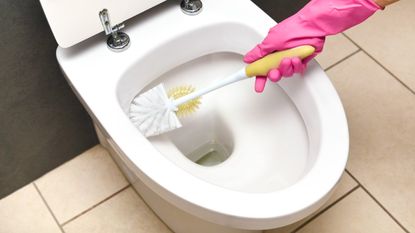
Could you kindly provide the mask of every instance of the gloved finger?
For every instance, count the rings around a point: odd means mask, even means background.
[[[292,62],[294,73],[303,73],[305,68],[305,65],[304,65],[299,57],[294,57],[293,59],[292,57]]]
[[[279,70],[277,69],[273,69],[268,72],[268,77],[272,82],[276,82],[280,80],[282,76]]]
[[[281,62],[278,68],[282,76],[287,77],[291,77],[294,73],[294,71],[291,58],[284,58]]]
[[[267,81],[267,77],[265,76],[257,76],[255,79],[255,91],[258,93],[262,93],[265,87],[266,81]]]

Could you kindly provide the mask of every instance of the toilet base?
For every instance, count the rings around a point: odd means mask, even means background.
[[[192,233],[196,232],[201,233],[261,233],[264,231],[258,230],[250,230],[236,229],[216,224],[203,220],[184,211],[174,206],[162,198],[157,194],[148,188],[138,177],[130,166],[134,166],[123,156],[123,154],[117,150],[112,141],[95,121],[94,125],[100,144],[104,146],[109,152],[114,160],[137,192],[147,204],[169,228],[176,233]]]
[[[158,195],[151,190],[146,186],[138,179],[132,184],[132,185],[151,208],[175,233],[243,233],[261,233],[264,231],[258,230],[245,230],[232,228],[223,226],[206,221],[185,212],[177,208],[168,202],[163,199]]]

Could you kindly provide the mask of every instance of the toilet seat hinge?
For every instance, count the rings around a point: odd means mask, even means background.
[[[107,45],[110,50],[116,52],[120,52],[125,50],[129,47],[130,43],[130,39],[128,35],[126,33],[119,31],[125,27],[124,23],[116,24],[116,25],[112,27],[107,9],[104,9],[99,12],[100,21],[104,29],[105,34],[109,36],[107,40]]]

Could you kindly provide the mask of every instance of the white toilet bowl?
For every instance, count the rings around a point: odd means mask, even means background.
[[[163,81],[167,88],[184,85],[202,87],[243,67],[242,56],[266,35],[267,30],[276,23],[248,0],[205,0],[203,12],[196,16],[185,16],[173,2],[166,2],[129,21],[125,30],[130,36],[132,43],[129,49],[121,53],[109,52],[102,37],[95,37],[68,49],[57,48],[57,57],[66,77],[94,120],[102,143],[111,151],[114,158],[138,192],[167,225],[177,233],[198,232],[256,232],[289,224],[309,215],[323,204],[342,175],[348,157],[348,136],[347,123],[341,103],[327,76],[315,61],[310,62],[306,75],[282,80],[277,84],[269,84],[263,94],[256,94],[253,90],[253,80],[245,80],[204,96],[200,108],[195,114],[182,119],[183,127],[167,134],[147,139],[134,126],[127,117],[131,101],[136,95]]]

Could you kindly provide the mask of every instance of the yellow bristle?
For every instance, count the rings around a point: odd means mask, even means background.
[[[176,111],[176,115],[180,117],[192,114],[196,111],[201,103],[200,99],[202,97],[198,97],[194,99],[182,104],[178,106],[178,111]],[[181,97],[189,94],[195,91],[195,88],[191,86],[179,86],[181,87],[176,87],[169,90],[167,94],[169,98],[177,99]]]

